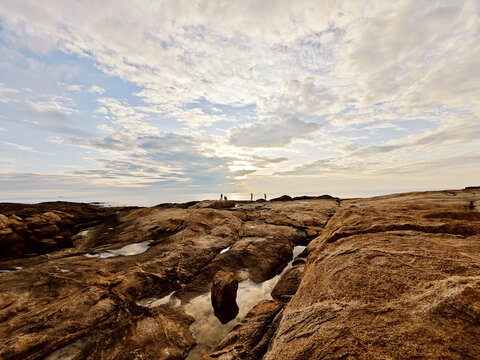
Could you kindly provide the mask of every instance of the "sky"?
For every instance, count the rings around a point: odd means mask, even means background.
[[[344,197],[365,196],[417,190],[453,189],[480,184],[480,0],[424,1],[243,0],[215,1],[188,0],[140,1],[0,0],[0,201],[36,202],[50,200],[99,201],[139,205],[217,198],[223,193],[233,199],[281,195],[328,194]]]

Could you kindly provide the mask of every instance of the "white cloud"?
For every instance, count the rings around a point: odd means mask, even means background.
[[[2,143],[9,146],[19,150],[35,153],[41,153],[35,149],[31,147],[14,143],[5,141],[1,141],[1,143]]]
[[[83,85],[68,85],[66,90],[73,91],[77,92],[82,90],[83,89]]]
[[[272,120],[250,124],[249,125],[233,128],[229,130],[228,140],[230,144],[241,147],[277,147],[286,145],[297,139],[311,139],[312,134],[321,130],[322,125],[310,122],[305,122],[295,118],[284,118],[276,121]]]
[[[18,101],[18,96],[19,92],[17,89],[11,88],[6,87],[4,84],[0,83],[0,102],[5,103],[10,102],[14,102]]]
[[[95,85],[94,85],[90,87],[88,91],[89,93],[98,94],[103,94],[105,93],[105,89],[99,86]]]

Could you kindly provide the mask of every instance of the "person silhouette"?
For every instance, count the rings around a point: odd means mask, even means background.
[[[264,199],[267,200],[267,197],[265,193],[264,195]]]
[[[221,200],[223,200],[223,194],[221,194],[220,199]]]
[[[227,197],[225,196],[224,195],[224,200],[227,201]]]
[[[251,201],[253,201],[253,193],[251,193]]]

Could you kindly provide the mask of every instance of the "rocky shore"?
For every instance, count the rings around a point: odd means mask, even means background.
[[[181,204],[164,204],[147,208],[118,207],[112,208],[89,204],[56,202],[33,205],[0,203],[0,359],[299,359],[480,359],[480,188],[473,187],[465,190],[407,193],[363,199],[338,199],[327,196],[292,198],[286,196],[270,201],[245,202],[229,201],[206,201]],[[238,282],[236,299],[238,315],[232,320],[227,316],[222,322],[215,317],[210,292],[214,278],[219,271],[227,272]]]

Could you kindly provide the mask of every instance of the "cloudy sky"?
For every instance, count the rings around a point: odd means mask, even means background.
[[[339,196],[360,196],[414,190],[456,188],[480,184],[480,4],[479,0],[347,1],[314,0],[210,1],[193,0],[133,1],[0,0],[0,201],[83,200],[143,204],[219,197],[222,192],[233,198],[282,194],[331,194]]]

